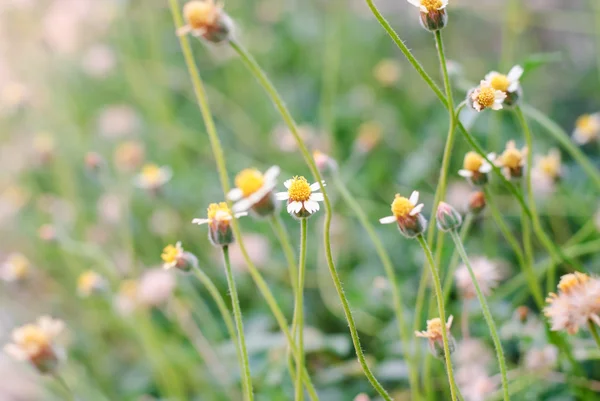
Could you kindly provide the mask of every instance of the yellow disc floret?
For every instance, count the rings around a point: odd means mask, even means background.
[[[443,7],[442,6],[443,4],[441,0],[421,0],[421,5],[426,8],[429,12],[438,10]]]
[[[495,90],[491,87],[485,86],[480,88],[478,93],[477,96],[477,101],[481,106],[483,108],[488,108],[494,105],[495,101]]]
[[[481,167],[482,167],[484,160],[478,153],[471,151],[465,155],[463,164],[463,168],[470,171],[474,172],[478,172]]]
[[[192,29],[202,29],[215,24],[219,16],[221,9],[219,5],[215,4],[214,0],[198,0],[196,1],[191,1],[185,4],[183,11],[184,17]]]
[[[586,274],[578,272],[563,275],[558,285],[558,289],[562,292],[568,294],[572,292],[580,285],[585,283],[590,280],[590,276]]]
[[[24,255],[20,254],[12,254],[8,259],[6,264],[10,269],[10,273],[17,279],[21,279],[26,277],[29,272],[30,263],[28,259]]]
[[[145,181],[151,183],[155,183],[159,181],[160,180],[161,172],[161,168],[154,164],[147,164],[142,168],[141,175]]]
[[[226,202],[221,202],[217,204],[215,203],[210,204],[207,210],[207,217],[209,220],[226,221],[231,220],[232,216],[231,211],[228,206]]]
[[[433,337],[441,337],[442,335],[442,330],[445,328],[440,318],[433,318],[435,319],[428,320],[427,323],[427,332]]]
[[[176,246],[170,245],[169,245],[164,248],[162,253],[161,256],[162,260],[166,263],[172,263],[176,261],[179,255],[179,250]]]
[[[492,78],[490,83],[491,87],[495,90],[499,90],[504,92],[508,92],[507,91],[510,85],[510,81],[509,81],[507,76],[502,74],[495,74]]]
[[[27,353],[31,357],[35,357],[39,353],[50,345],[50,339],[46,333],[39,327],[33,324],[28,324],[15,331],[15,338],[17,345]]]
[[[404,218],[408,216],[415,206],[410,200],[397,194],[396,194],[395,198],[391,206],[391,210],[395,217],[400,218]]]
[[[509,148],[504,151],[501,157],[502,164],[506,167],[513,169],[518,169],[521,165],[522,159],[523,157],[522,152],[515,148]]]
[[[561,165],[560,160],[552,155],[543,157],[539,161],[539,168],[548,176],[552,178],[557,178],[560,173],[560,169]]]
[[[312,193],[312,191],[308,182],[305,177],[301,176],[295,176],[292,181],[288,189],[289,201],[294,202],[303,202],[309,200]]]
[[[594,136],[600,128],[598,121],[598,119],[593,116],[588,114],[584,114],[579,117],[576,121],[575,125],[577,129],[581,131],[582,133],[586,134],[590,137]]]
[[[244,197],[247,197],[258,191],[264,184],[264,179],[263,175],[259,170],[255,169],[245,169],[238,174],[235,179],[235,183],[236,187],[240,189]]]

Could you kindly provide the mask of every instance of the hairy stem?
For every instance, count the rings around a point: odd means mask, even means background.
[[[303,218],[301,221],[301,230],[300,253],[298,268],[298,276],[297,280],[298,286],[296,292],[296,305],[295,309],[296,323],[295,329],[297,330],[296,338],[299,357],[297,363],[297,370],[295,399],[298,401],[302,401],[304,398],[304,394],[302,386],[302,382],[301,367],[305,365],[304,344],[304,323],[303,298],[305,275],[306,256],[307,246],[307,219]]]

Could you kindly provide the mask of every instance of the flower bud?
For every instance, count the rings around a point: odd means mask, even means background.
[[[448,21],[448,16],[445,9],[438,10],[433,10],[426,12],[420,11],[420,20],[421,26],[425,29],[430,32],[434,32],[443,29],[446,25]]]
[[[193,267],[198,267],[198,261],[197,257],[193,254],[184,250],[180,242],[176,242],[175,246],[168,244],[163,250],[161,257],[163,261],[163,269],[170,269],[174,267],[185,272],[189,271]]]
[[[474,214],[478,214],[482,212],[486,205],[486,200],[484,192],[480,191],[478,191],[471,194],[468,205],[469,209],[470,212]]]
[[[460,214],[450,205],[444,202],[440,202],[437,209],[436,215],[437,225],[440,230],[445,232],[457,229],[462,223],[462,218]]]
[[[195,36],[201,37],[210,42],[215,43],[220,43],[229,39],[234,27],[233,22],[229,16],[224,12],[220,3],[217,3],[213,0],[195,0],[187,2],[183,9],[183,14],[186,21],[187,25],[179,30],[178,34],[182,35],[188,33],[190,33]]]
[[[100,168],[104,166],[105,162],[103,158],[99,153],[95,152],[89,152],[85,154],[84,162],[85,166],[88,171],[92,172],[96,172],[101,169]]]
[[[417,337],[427,338],[430,350],[435,357],[442,359],[445,357],[445,353],[443,343],[443,330],[445,330],[448,339],[449,351],[452,354],[455,350],[456,346],[455,341],[450,331],[453,320],[453,316],[450,316],[445,324],[441,320],[440,318],[435,318],[427,321],[427,331],[418,331],[414,332]]]
[[[337,162],[332,158],[328,155],[317,150],[313,151],[313,156],[318,169],[321,173],[325,174],[332,171],[335,172],[338,168]]]
[[[399,230],[401,234],[408,238],[414,238],[421,234],[425,232],[427,225],[427,219],[423,215],[419,214],[406,219],[401,222],[399,220],[398,224]]]

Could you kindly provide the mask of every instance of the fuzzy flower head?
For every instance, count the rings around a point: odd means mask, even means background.
[[[415,331],[415,335],[418,337],[427,338],[429,342],[430,349],[433,355],[439,358],[444,358],[443,335],[442,330],[446,330],[449,342],[449,349],[451,354],[455,348],[455,342],[450,332],[450,330],[453,320],[453,316],[450,316],[446,324],[443,323],[440,318],[435,318],[427,321],[427,331]]]
[[[9,255],[5,261],[0,267],[0,280],[8,282],[16,282],[21,281],[25,279],[29,276],[30,272],[30,263],[28,259],[23,255],[19,253],[14,253]]]
[[[233,29],[233,23],[231,19],[223,10],[223,4],[214,0],[193,0],[185,4],[183,10],[184,18],[187,24],[177,31],[177,35],[184,35],[189,33],[197,37],[201,37],[210,42],[219,43],[229,39]]]
[[[470,151],[465,156],[463,162],[463,168],[458,171],[459,175],[467,179],[472,185],[479,186],[488,182],[488,174],[492,169],[491,164],[484,158],[476,152]],[[494,157],[490,153],[487,158]]]
[[[220,203],[214,203],[210,204],[207,210],[207,218],[203,219],[197,218],[191,222],[199,225],[208,224],[209,228],[208,232],[209,239],[214,246],[219,247],[223,247],[229,245],[234,242],[233,232],[230,226],[231,220],[234,218],[238,218],[247,215],[247,212],[240,212],[233,214],[225,201]]]
[[[277,184],[277,179],[281,169],[277,166],[272,166],[263,174],[258,170],[253,168],[242,170],[235,178],[235,188],[230,191],[227,196],[232,201],[236,202],[231,209],[235,212],[244,212],[250,210],[255,216],[262,217],[272,215],[276,210],[273,191]]]
[[[80,275],[78,279],[77,286],[77,290],[79,297],[86,298],[90,296],[101,292],[107,289],[107,283],[105,279],[99,274],[91,270],[88,270]]]
[[[391,210],[394,215],[384,217],[379,220],[381,224],[386,224],[397,223],[400,231],[404,235],[409,238],[413,238],[422,233],[426,227],[426,220],[421,214],[424,204],[418,204],[419,194],[417,191],[413,191],[409,199],[404,197],[397,193],[394,200],[391,205]]]
[[[320,190],[320,184],[318,183],[309,184],[305,177],[301,176],[296,176],[291,179],[285,180],[284,185],[288,190],[287,192],[281,192],[276,194],[276,198],[279,200],[287,200],[287,212],[294,217],[299,219],[309,217],[321,208],[318,202],[324,201],[324,195],[321,193],[316,193],[314,192]],[[325,185],[324,181],[322,184]]]
[[[17,360],[30,362],[42,373],[51,372],[57,365],[59,361],[60,350],[55,344],[55,339],[64,329],[64,322],[52,318],[48,316],[43,316],[38,319],[36,323],[25,325],[15,329],[12,333],[12,343],[7,344],[4,348],[5,352]]]
[[[184,251],[184,250],[180,241],[179,241],[174,245],[169,244],[165,247],[162,252],[161,257],[163,261],[163,268],[167,270],[173,268],[177,268],[184,271],[189,271],[193,267],[198,266],[198,261],[194,254]]]
[[[486,80],[482,80],[479,86],[470,91],[467,97],[467,101],[472,108],[478,112],[480,112],[485,109],[489,108],[493,110],[499,110],[503,108],[503,103],[507,96],[505,92],[493,88],[491,84]]]
[[[510,106],[516,104],[521,92],[520,79],[524,71],[522,67],[516,64],[509,72],[508,75],[506,75],[493,71],[489,73],[485,76],[485,81],[489,82],[490,86],[495,90],[500,90],[506,94],[506,98],[504,102],[505,105]]]
[[[472,269],[478,284],[484,296],[490,296],[493,289],[497,287],[499,283],[504,277],[504,273],[498,264],[484,257],[473,257],[470,261]],[[455,273],[456,285],[459,290],[460,294],[463,299],[472,299],[476,297],[477,293],[466,264],[461,264]]]
[[[544,310],[544,314],[550,319],[552,331],[566,330],[569,334],[576,334],[581,326],[585,327],[590,321],[600,326],[600,279],[580,272],[563,275],[558,285],[558,293],[550,293],[546,300],[548,304]]]
[[[447,14],[445,10],[448,4],[448,0],[408,0],[410,4],[414,5],[420,9],[420,21],[423,28],[431,32],[434,32],[443,28],[446,26],[448,18]]]
[[[172,172],[170,168],[166,166],[159,167],[157,164],[145,164],[140,173],[135,177],[134,182],[135,185],[140,188],[146,189],[152,192],[156,192],[157,191],[172,178]]]
[[[523,169],[526,163],[526,158],[528,151],[527,147],[523,147],[520,151],[516,146],[513,140],[508,142],[504,151],[495,161],[497,166],[502,168],[504,174],[507,179],[522,177]]]
[[[573,140],[577,143],[581,145],[588,143],[592,141],[597,140],[600,134],[600,113],[595,113],[593,114],[586,114],[582,115],[576,120],[575,124],[575,128],[573,132]]]

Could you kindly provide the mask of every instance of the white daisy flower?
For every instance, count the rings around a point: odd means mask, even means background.
[[[426,224],[425,218],[420,214],[425,204],[418,204],[419,196],[419,191],[413,191],[409,199],[396,194],[395,198],[391,205],[391,208],[393,215],[384,217],[378,220],[382,224],[388,224],[397,223],[402,233],[410,238],[414,237],[424,231]]]
[[[479,87],[472,90],[469,94],[469,99],[472,106],[478,113],[487,108],[491,108],[493,110],[499,110],[503,108],[503,103],[507,96],[507,94],[500,90],[495,90],[488,81],[482,80]]]
[[[489,83],[494,90],[499,90],[506,93],[512,93],[517,92],[520,88],[520,79],[524,71],[523,67],[516,65],[509,71],[508,76],[495,71],[488,73],[485,77],[485,81],[489,82]]]
[[[324,201],[324,195],[321,193],[314,193],[314,191],[320,190],[320,184],[318,183],[309,184],[305,177],[301,176],[296,176],[293,178],[285,181],[284,186],[289,190],[286,192],[281,192],[276,194],[276,200],[287,200],[287,212],[292,215],[298,218],[305,218],[310,216],[321,208],[318,202]]]
[[[233,218],[237,218],[248,215],[248,212],[240,212],[233,214],[225,201],[218,204],[214,203],[210,204],[207,210],[207,218],[204,219],[198,218],[193,219],[192,223],[200,225],[207,224],[209,225],[209,239],[213,245],[220,247],[226,246],[234,242],[233,233],[229,224]]]
[[[459,175],[469,180],[472,184],[477,185],[485,184],[487,181],[487,175],[492,169],[492,165],[484,158],[476,152],[470,151],[465,155],[463,163],[463,168],[458,171]],[[490,160],[495,160],[495,154],[491,153],[486,156]]]
[[[419,8],[421,12],[425,13],[442,10],[446,8],[448,4],[449,0],[408,0],[408,2],[414,6]]]
[[[588,143],[594,140],[597,140],[600,134],[600,113],[595,113],[593,114],[586,114],[582,115],[577,119],[575,124],[575,128],[573,132],[573,140],[577,143],[581,145]]]
[[[272,194],[277,184],[277,179],[280,173],[280,168],[277,166],[271,166],[263,175],[258,169],[246,169],[237,174],[235,181],[235,188],[230,191],[227,196],[229,200],[236,202],[232,208],[233,212],[241,212],[251,210],[260,216],[265,216],[273,213],[275,209]]]
[[[169,181],[172,177],[172,170],[168,166],[164,166],[160,167],[155,164],[147,164],[143,166],[141,171],[134,179],[134,183],[137,187],[150,190],[157,190]]]

